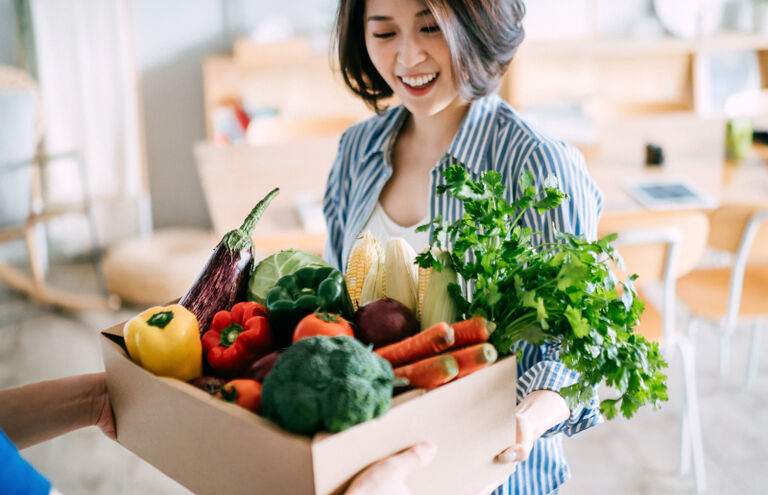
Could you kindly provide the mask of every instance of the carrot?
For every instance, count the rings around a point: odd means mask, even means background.
[[[394,366],[411,362],[430,356],[435,355],[451,347],[455,343],[454,331],[449,325],[444,322],[440,322],[421,332],[400,341],[374,350],[376,354],[388,361]]]
[[[455,358],[447,354],[443,354],[426,358],[411,364],[393,369],[395,377],[407,380],[410,386],[418,388],[433,388],[448,382],[457,376],[459,372],[459,366]]]
[[[496,323],[488,321],[485,317],[478,316],[452,324],[455,334],[455,341],[452,347],[456,348],[487,341],[490,337],[496,327]]]
[[[455,358],[459,367],[458,379],[486,367],[495,362],[498,356],[497,352],[494,346],[488,343],[482,343],[447,353],[449,355]]]

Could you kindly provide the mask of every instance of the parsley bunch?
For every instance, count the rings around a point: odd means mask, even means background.
[[[621,259],[610,244],[616,237],[615,233],[595,242],[590,242],[580,236],[559,232],[555,234],[558,242],[533,245],[534,231],[519,224],[522,214],[532,207],[540,214],[559,205],[567,196],[559,189],[557,180],[553,175],[546,179],[543,190],[537,190],[532,173],[526,171],[519,180],[524,194],[511,204],[503,199],[504,185],[498,172],[491,171],[481,174],[478,181],[471,180],[463,168],[455,165],[444,172],[447,183],[438,187],[438,194],[446,194],[463,202],[465,214],[451,225],[439,217],[418,229],[423,232],[433,227],[432,245],[450,254],[449,261],[469,289],[463,291],[458,284],[451,284],[448,290],[464,317],[483,316],[496,323],[497,327],[490,340],[501,355],[508,354],[512,346],[522,340],[536,345],[548,340],[561,342],[560,358],[565,366],[580,373],[581,381],[560,390],[569,407],[589,404],[596,385],[604,381],[617,392],[617,398],[601,400],[600,409],[608,419],[615,417],[619,411],[629,419],[641,405],[649,404],[655,409],[668,398],[663,370],[666,366],[657,345],[632,332],[645,305],[638,299],[632,283],[636,276],[629,277],[625,282],[618,281],[608,265],[608,259],[622,267]],[[416,257],[420,267],[443,268],[432,248]]]

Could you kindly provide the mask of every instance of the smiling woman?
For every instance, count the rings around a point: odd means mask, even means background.
[[[536,232],[535,243],[558,242],[557,231],[595,238],[603,197],[588,175],[582,155],[573,147],[540,134],[494,93],[525,34],[521,23],[525,9],[521,0],[340,0],[336,28],[336,40],[340,67],[347,86],[379,114],[348,129],[341,138],[338,154],[327,182],[324,207],[328,230],[325,259],[339,269],[343,268],[358,237],[368,230],[383,243],[393,237],[404,237],[417,253],[429,244],[429,232],[413,233],[415,225],[439,218],[450,224],[465,216],[462,202],[436,193],[447,182],[443,174],[451,165],[460,165],[473,177],[490,170],[498,172],[505,187],[505,200],[510,202],[524,194],[519,178],[530,173],[540,185],[550,175],[556,175],[569,200],[543,214],[527,211],[521,218],[522,225]],[[516,343],[511,350],[519,351],[517,394],[518,408],[516,416],[517,442],[499,455],[499,461],[518,463],[514,475],[494,493],[553,494],[570,476],[562,445],[562,433],[572,435],[602,422],[596,393],[588,406],[568,407],[559,390],[580,380],[580,376],[560,362],[560,345],[550,341],[538,346]],[[386,99],[396,95],[402,104],[387,110]]]
[[[443,75],[467,102],[495,90],[524,37],[522,22],[524,7],[520,1],[495,2],[491,1],[470,2],[443,0],[422,1],[406,2],[414,12],[403,12],[410,27],[418,30],[423,38],[445,46],[451,64],[443,66],[450,71],[453,66],[457,70]],[[337,27],[338,52],[345,82],[373,108],[379,110],[379,102],[393,95],[394,86],[384,73],[379,73],[375,55],[368,44],[369,37],[391,40],[411,33],[398,32],[397,19],[386,13],[396,2],[368,0],[341,2]],[[358,49],[366,45],[370,54],[367,58]]]

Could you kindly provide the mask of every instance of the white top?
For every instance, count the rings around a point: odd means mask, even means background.
[[[415,229],[429,221],[429,217],[427,216],[412,226],[401,226],[389,217],[379,202],[377,202],[372,214],[359,233],[362,234],[368,231],[384,245],[387,240],[400,237],[404,239],[409,243],[416,253],[422,252],[429,244],[429,232],[416,232]]]

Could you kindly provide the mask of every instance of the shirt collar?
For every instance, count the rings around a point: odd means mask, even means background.
[[[477,173],[481,172],[483,159],[486,155],[487,148],[490,144],[490,132],[491,124],[495,117],[499,106],[503,102],[497,94],[493,93],[471,102],[470,108],[446,153],[470,171]],[[386,155],[389,151],[391,145],[407,114],[405,107],[401,104],[391,110],[389,115],[381,121],[381,129],[363,157],[363,161],[369,160],[373,155],[378,154]]]
[[[487,96],[478,99],[472,102],[469,110],[446,153],[456,160],[467,169],[476,173],[480,173],[486,156],[488,147],[491,143],[492,125],[496,117],[498,108],[503,101],[497,94],[493,93]]]
[[[383,117],[379,124],[380,129],[372,133],[376,136],[371,142],[362,158],[363,163],[367,161],[374,155],[379,154],[386,155],[389,151],[394,139],[408,113],[402,104],[391,109],[386,116]]]

